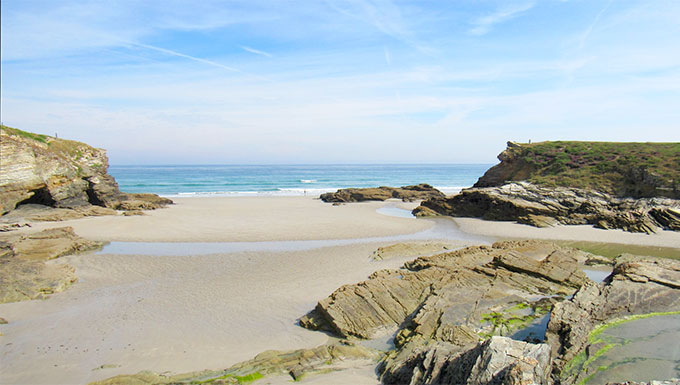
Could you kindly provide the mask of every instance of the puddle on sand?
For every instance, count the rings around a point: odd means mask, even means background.
[[[587,365],[591,368],[597,368],[597,372],[585,383],[592,385],[602,385],[613,382],[664,380],[680,377],[680,322],[680,313],[671,315],[660,315],[631,321],[605,329],[599,336],[610,348],[602,353]]]
[[[410,210],[399,208],[392,205],[390,205],[377,209],[376,212],[380,214],[389,216],[402,218],[415,219],[415,217]]]

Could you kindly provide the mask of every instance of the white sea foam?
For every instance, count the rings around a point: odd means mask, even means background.
[[[308,179],[300,179],[300,182],[304,184],[315,183],[318,181],[313,179],[306,180]]]
[[[447,195],[451,195],[460,193],[461,190],[470,186],[433,186],[437,189]]]

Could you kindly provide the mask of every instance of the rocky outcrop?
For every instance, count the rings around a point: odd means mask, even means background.
[[[557,186],[578,188],[603,192],[613,196],[639,198],[662,197],[680,199],[680,170],[677,166],[680,161],[680,143],[637,143],[556,141],[529,144],[512,142],[507,142],[507,149],[498,155],[499,164],[489,169],[477,182],[473,187],[497,187],[513,181],[527,181],[539,185],[551,187]]]
[[[76,280],[73,267],[66,265],[44,264],[45,261],[66,255],[100,249],[104,243],[87,240],[76,235],[71,227],[62,227],[25,235],[13,234],[7,234],[0,236],[0,303],[11,302],[40,298],[56,292],[62,291]]]
[[[570,300],[556,304],[552,312],[546,336],[554,357],[553,372],[555,380],[567,384],[579,382],[599,369],[589,365],[605,345],[600,339],[596,338],[597,330],[602,330],[608,322],[632,316],[652,314],[656,312],[680,312],[680,262],[674,260],[645,257],[622,256],[617,259],[612,274],[602,284],[586,283]]]
[[[539,227],[551,226],[556,224],[575,225],[589,224],[601,229],[621,229],[632,232],[653,233],[660,229],[678,231],[680,227],[680,200],[664,198],[635,199],[629,198],[617,198],[607,194],[574,188],[558,187],[552,188],[542,187],[526,182],[504,184],[499,187],[473,188],[465,189],[455,196],[434,198],[424,201],[413,213],[418,216],[425,216],[433,213],[458,217],[479,217],[487,220],[514,221]]]
[[[4,214],[23,204],[32,203],[53,207],[73,209],[93,205],[115,209],[143,208],[145,209],[156,208],[173,202],[164,198],[141,197],[136,194],[121,193],[114,178],[107,174],[108,160],[105,150],[94,148],[83,143],[35,134],[8,127],[2,126],[0,132],[0,214]]]
[[[368,201],[383,201],[393,198],[400,199],[404,201],[413,201],[426,199],[436,197],[445,197],[443,193],[429,185],[425,184],[400,187],[396,188],[383,186],[375,188],[353,188],[341,189],[333,193],[327,193],[321,194],[320,199],[325,202],[340,203]]]
[[[577,266],[589,256],[578,250],[535,241],[510,241],[497,243],[492,246],[476,246],[414,260],[405,264],[402,269],[378,271],[362,282],[342,287],[318,303],[314,310],[299,320],[303,327],[325,330],[345,337],[372,338],[394,334],[396,350],[389,353],[379,367],[384,384],[512,383],[523,376],[539,383],[545,383],[550,370],[550,349],[546,346],[502,339],[487,339],[494,336],[512,336],[517,340],[540,341],[544,338],[539,327],[533,326],[541,323],[553,304],[572,293],[589,280]],[[515,352],[505,356],[501,351]]]
[[[388,385],[414,384],[435,385],[457,384],[476,385],[496,384],[503,385],[528,384],[545,385],[550,384],[550,374],[551,366],[550,347],[546,344],[536,344],[518,341],[505,337],[493,336],[468,350],[460,351],[440,343],[429,345],[419,352],[416,358],[409,363],[413,366],[404,371],[394,372],[387,372],[382,378],[382,383]]]
[[[247,383],[265,377],[279,375],[289,375],[292,381],[299,381],[304,377],[315,374],[344,369],[352,362],[356,365],[375,362],[382,356],[380,352],[357,345],[347,341],[338,341],[310,349],[303,349],[285,352],[279,351],[266,351],[249,360],[235,365],[227,369],[218,371],[206,371],[174,375],[165,375],[148,372],[143,372],[133,375],[123,375],[110,378],[93,384],[102,385],[125,384],[191,384],[202,383],[225,384],[238,384]]]
[[[578,268],[577,250],[536,242],[500,242],[491,247],[476,246],[430,257],[422,257],[407,263],[399,270],[381,270],[371,275],[368,280],[352,285],[346,285],[338,289],[327,298],[320,301],[312,312],[300,320],[300,325],[313,329],[326,329],[346,337],[372,338],[395,332],[408,317],[414,323],[412,331],[428,336],[439,333],[444,338],[448,333],[439,311],[455,303],[450,314],[450,326],[463,325],[483,335],[495,327],[488,325],[481,327],[485,312],[505,311],[518,303],[525,303],[525,308],[536,301],[525,302],[533,295],[543,295],[550,293],[557,295],[570,295],[588,278]],[[512,328],[501,331],[507,334]],[[433,309],[439,309],[433,313],[429,312]]]

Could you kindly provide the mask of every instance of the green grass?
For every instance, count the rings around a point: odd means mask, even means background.
[[[661,194],[654,185],[675,190],[671,195],[676,194],[680,185],[680,143],[638,143],[555,141],[520,145],[507,150],[519,163],[522,172],[510,176],[508,180],[527,180],[535,184],[549,186],[563,186],[599,190],[615,195],[636,197],[655,196]],[[526,170],[530,173],[526,179]]]
[[[0,128],[10,135],[20,136],[26,138],[34,140],[43,143],[47,143],[47,135],[33,133],[10,127],[3,125]]]

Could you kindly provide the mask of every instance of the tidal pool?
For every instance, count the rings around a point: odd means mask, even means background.
[[[596,337],[603,341],[598,349],[599,355],[593,352],[590,357],[597,357],[590,362],[586,361],[587,367],[597,371],[582,383],[592,385],[602,385],[613,382],[664,380],[680,377],[680,314],[658,315],[626,322],[608,328]]]

